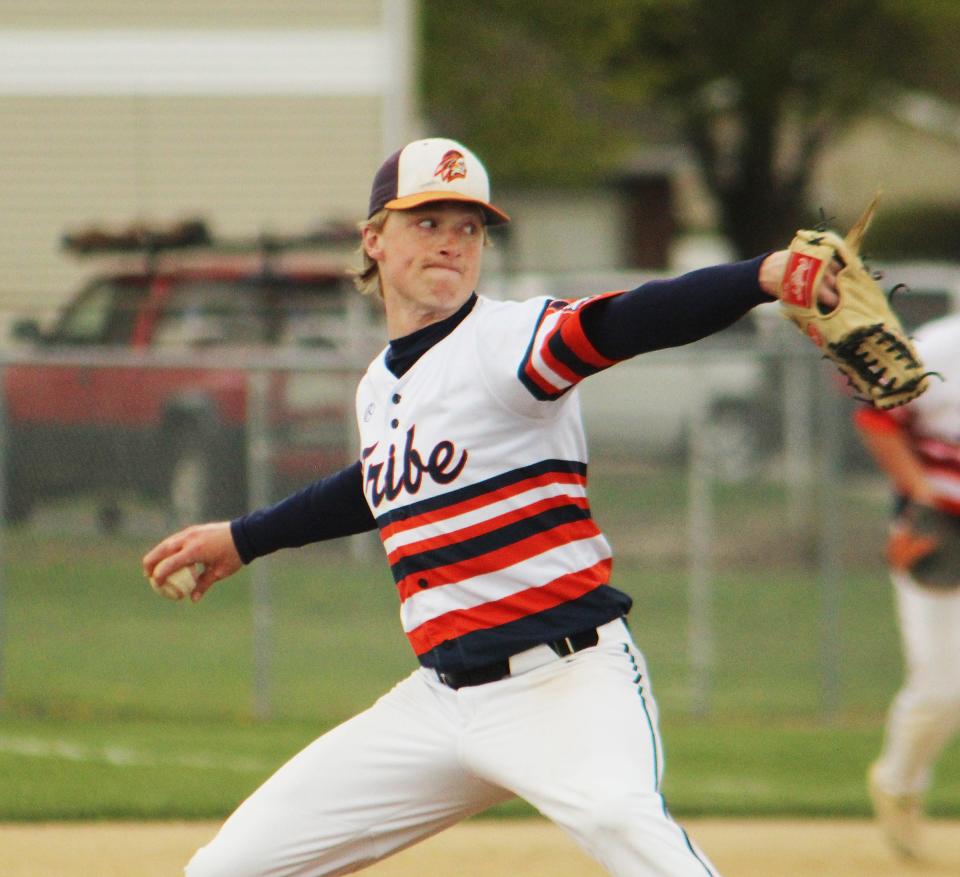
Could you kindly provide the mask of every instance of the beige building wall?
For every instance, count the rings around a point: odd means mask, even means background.
[[[929,129],[916,124],[909,124],[884,117],[871,117],[859,122],[826,151],[815,173],[812,191],[814,199],[829,207],[841,223],[853,221],[878,188],[884,190],[884,204],[900,206],[922,203],[957,206],[960,202],[960,126],[955,132],[945,127]]]
[[[166,0],[160,3],[143,0],[4,0],[0,7],[0,26],[7,28],[163,28],[172,27],[195,28],[258,28],[375,27],[381,18],[382,0]]]
[[[413,131],[412,99],[396,90],[413,82],[410,40],[413,0],[176,0],[161,4],[113,0],[6,0],[0,4],[0,38],[7,47],[64,36],[71,40],[136,34],[141,39],[179,35],[249,40],[255,51],[259,38],[305,36],[322,45],[384,46],[386,58],[345,56],[315,84],[293,65],[289,84],[256,79],[270,71],[239,68],[240,81],[235,90],[212,64],[211,81],[177,82],[174,63],[169,91],[133,74],[128,90],[119,82],[72,87],[69,71],[55,71],[48,87],[44,69],[27,56],[22,75],[0,56],[0,318],[6,323],[18,314],[43,315],[58,306],[96,266],[93,262],[79,262],[59,249],[62,235],[97,223],[117,230],[135,222],[170,224],[186,217],[204,217],[218,234],[251,236],[261,231],[300,233],[324,221],[361,219],[371,176],[386,150],[400,144]]]
[[[542,272],[546,274],[602,270],[620,266],[623,255],[623,225],[625,221],[625,209],[610,189],[589,189],[575,192],[527,191],[520,193],[494,192],[495,201],[510,215],[512,221],[508,229],[511,241],[501,247],[506,269],[519,272]]]

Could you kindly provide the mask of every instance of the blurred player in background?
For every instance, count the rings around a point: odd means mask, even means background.
[[[927,368],[943,377],[932,381],[928,392],[902,407],[886,411],[863,406],[854,413],[855,422],[872,457],[891,482],[895,495],[895,507],[888,546],[888,559],[895,592],[905,665],[905,682],[890,706],[882,752],[869,770],[868,785],[877,820],[894,850],[908,859],[922,856],[921,833],[924,794],[930,786],[932,769],[940,753],[960,727],[960,481],[960,315],[952,315],[922,326],[915,336],[917,349]],[[935,529],[923,526],[928,519],[938,522]]]
[[[645,661],[624,621],[633,600],[612,585],[611,548],[591,517],[586,491],[587,455],[576,387],[582,379],[639,353],[694,341],[730,325],[754,306],[777,298],[787,262],[786,251],[571,302],[543,297],[507,303],[476,295],[487,225],[509,221],[490,201],[487,173],[475,155],[456,141],[433,138],[409,144],[386,160],[374,178],[362,240],[364,262],[356,285],[383,300],[390,343],[371,364],[357,391],[356,410],[362,448],[358,462],[273,506],[235,520],[191,527],[164,540],[144,557],[144,571],[160,582],[191,563],[205,565],[192,599],[248,562],[278,549],[378,529],[398,589],[402,627],[421,666],[367,710],[316,740],[248,798],[186,868],[189,877],[269,877],[341,874],[355,871],[515,794],[559,825],[612,874],[622,877],[703,877],[717,872],[668,812],[660,791],[664,755]],[[828,306],[837,304],[835,270],[819,283],[819,297]],[[351,646],[357,662],[365,660],[364,642]]]

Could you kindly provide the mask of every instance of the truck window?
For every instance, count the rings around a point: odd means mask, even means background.
[[[267,339],[267,318],[261,297],[254,287],[223,281],[190,281],[176,287],[171,293],[158,320],[152,343],[157,347],[206,347],[213,346],[263,344]]]
[[[145,290],[145,284],[114,279],[100,279],[93,282],[65,312],[54,333],[56,343],[75,345],[110,344],[125,344],[129,340]]]
[[[285,290],[278,303],[280,320],[277,342],[281,346],[335,349],[345,345],[350,327],[347,318],[346,298],[343,284],[336,280],[325,283],[298,283]]]

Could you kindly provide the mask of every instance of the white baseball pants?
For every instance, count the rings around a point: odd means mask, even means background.
[[[932,767],[945,746],[960,728],[960,591],[934,592],[919,586],[907,575],[893,573],[892,578],[895,588],[906,671],[904,684],[892,702],[887,719],[884,745],[876,772],[877,781],[891,794],[923,795],[930,783]]]
[[[488,684],[451,690],[426,669],[419,669],[364,712],[322,736],[277,771],[230,816],[212,842],[198,851],[185,870],[188,877],[316,877],[354,872],[515,794],[525,799],[570,834],[585,851],[618,877],[706,877],[717,872],[670,816],[659,792],[664,758],[645,663],[622,620],[601,626],[599,644],[561,659],[543,645],[511,658],[511,677]]]

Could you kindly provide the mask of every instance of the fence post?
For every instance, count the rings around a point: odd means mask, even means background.
[[[270,718],[272,711],[272,639],[273,617],[268,564],[263,559],[251,565],[252,691],[253,716],[260,721]],[[270,503],[271,496],[270,455],[270,441],[268,417],[269,374],[260,368],[247,371],[248,392],[246,434],[248,505],[257,509]]]
[[[838,485],[841,474],[840,460],[841,448],[841,409],[831,370],[828,377],[822,367],[818,374],[818,421],[820,425],[818,496],[817,511],[818,551],[821,606],[821,656],[822,708],[825,722],[832,724],[838,719],[841,705],[840,676],[841,655],[840,594],[841,579],[840,566],[841,527],[840,500]]]
[[[7,611],[6,575],[7,571],[6,536],[9,523],[7,519],[7,492],[9,488],[7,483],[8,459],[11,452],[8,430],[6,403],[6,368],[4,363],[0,363],[0,711],[6,707],[7,685],[6,643]]]
[[[787,350],[778,354],[783,377],[783,392],[782,396],[784,471],[787,493],[787,532],[794,534],[801,561],[808,555],[816,532],[814,525],[815,451],[815,413],[812,396],[819,384],[816,361],[806,349],[800,349],[798,345],[789,345]]]
[[[360,431],[355,412],[355,401],[356,387],[362,377],[362,372],[357,374],[352,368],[343,374],[340,379],[344,394],[344,418],[343,429],[345,446],[348,452],[347,459],[358,453],[361,441]],[[349,553],[351,559],[356,562],[369,563],[383,556],[379,548],[379,538],[371,533],[361,533],[348,537]]]
[[[691,707],[693,715],[703,718],[711,709],[714,651],[712,613],[712,587],[713,511],[711,485],[711,472],[706,424],[706,405],[695,405],[689,421],[688,498],[688,533],[689,555],[688,582],[689,615],[688,622],[688,651],[691,668]]]

